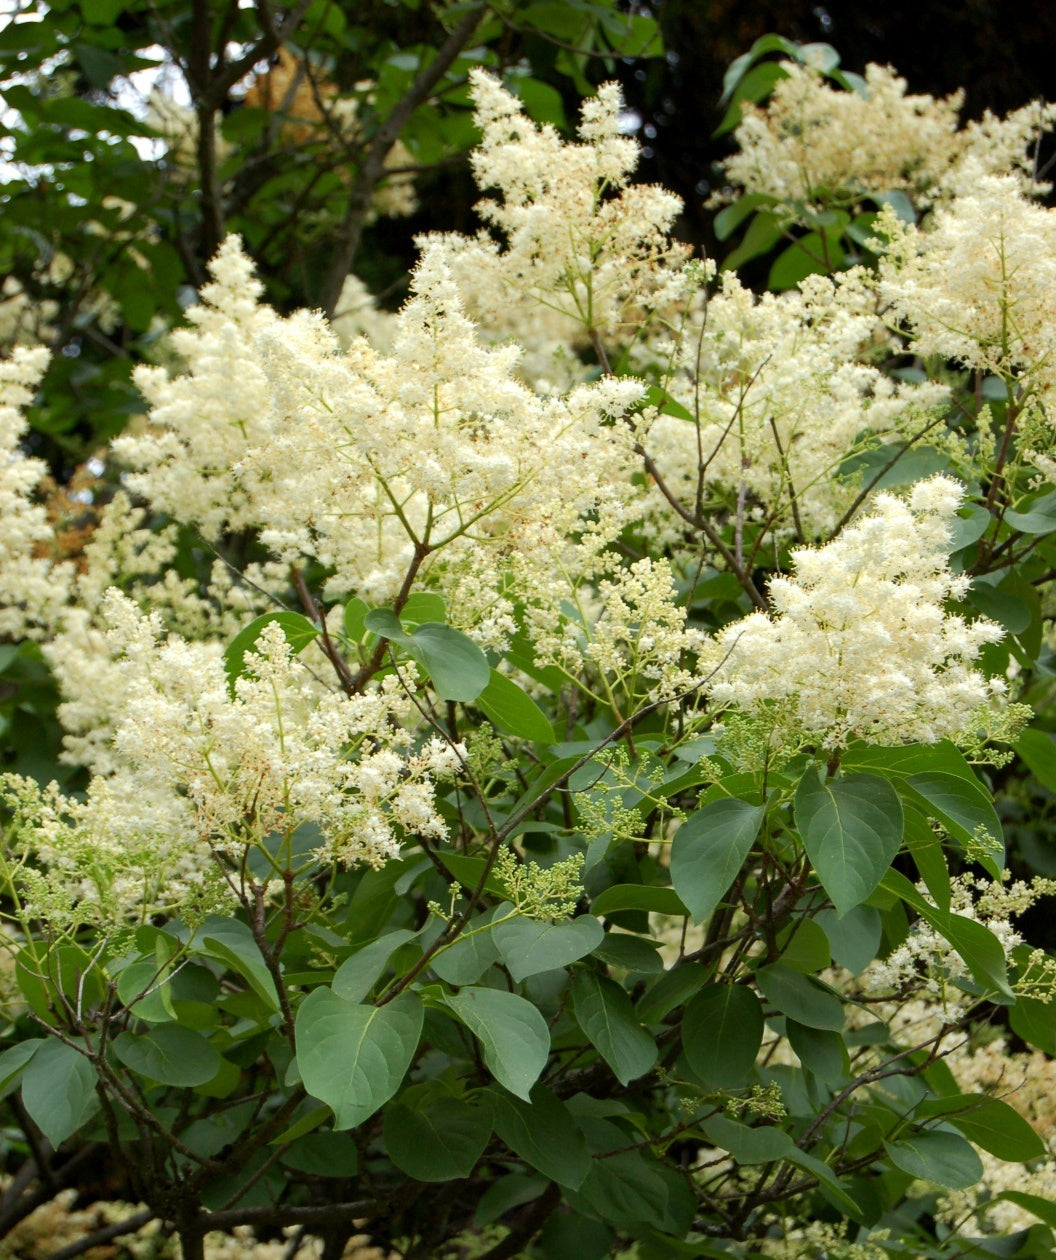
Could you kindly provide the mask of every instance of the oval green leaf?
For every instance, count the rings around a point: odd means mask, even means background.
[[[723,1089],[743,1086],[754,1066],[764,1033],[764,1017],[758,998],[752,990],[742,985],[730,984],[712,984],[702,989],[686,1004],[682,1024],[683,1049],[690,1067],[706,1086]]]
[[[380,1008],[348,1002],[325,987],[313,991],[302,1004],[296,1018],[297,1062],[305,1088],[313,1096],[328,1104],[334,1112],[336,1130],[351,1128],[368,1118],[397,1092],[416,1051],[424,1017],[424,1010],[418,996],[407,991]]]
[[[409,633],[403,629],[395,613],[388,609],[373,609],[364,620],[365,627],[377,635],[400,645],[429,677],[440,699],[455,702],[468,702],[476,700],[490,683],[492,671],[482,651],[468,636],[442,623],[426,622],[417,626]]]
[[[386,1109],[384,1120],[384,1138],[390,1157],[397,1168],[416,1181],[437,1182],[468,1177],[487,1144],[492,1129],[489,1111],[450,1095],[412,1107],[395,1104]]]
[[[637,1022],[629,996],[621,987],[591,971],[577,969],[571,986],[576,1020],[593,1045],[609,1065],[622,1086],[642,1076],[655,1065],[658,1055],[657,1046],[652,1036]]]
[[[676,831],[671,852],[671,876],[675,891],[688,908],[694,922],[701,922],[710,916],[730,888],[757,838],[766,809],[732,797],[710,801],[689,817]]]
[[[531,1090],[545,1066],[550,1050],[550,1034],[546,1021],[534,1005],[513,993],[470,986],[443,999],[461,1022],[476,1036],[482,1047],[485,1063],[496,1079],[516,1096],[527,1101]]]
[[[843,1005],[838,997],[807,976],[776,964],[759,968],[756,974],[757,983],[765,996],[781,1013],[810,1028],[842,1031],[844,1023]]]
[[[823,780],[813,768],[802,779],[795,797],[795,817],[806,851],[821,882],[841,916],[866,900],[878,885],[901,846],[903,834],[903,814],[901,800],[890,783],[876,775],[861,774]]]
[[[207,1084],[215,1078],[221,1067],[221,1057],[215,1046],[191,1029],[170,1022],[153,1027],[141,1037],[127,1032],[121,1033],[113,1043],[114,1052],[125,1067],[148,1080],[165,1085],[190,1088]]]
[[[89,1059],[71,1046],[57,1040],[48,1040],[39,1046],[26,1066],[22,1079],[22,1101],[29,1115],[52,1145],[56,1149],[91,1117],[97,1107],[96,1073]]]
[[[519,982],[532,975],[566,966],[590,953],[600,945],[605,936],[602,924],[594,915],[582,915],[575,919],[554,924],[542,923],[519,916],[495,928],[494,938],[506,966],[515,981]]]
[[[959,1134],[936,1131],[925,1131],[906,1136],[894,1143],[884,1142],[884,1147],[892,1164],[909,1175],[954,1190],[968,1189],[977,1185],[982,1178],[983,1170],[980,1158],[970,1143]]]
[[[557,740],[551,723],[537,703],[517,683],[492,668],[489,683],[476,699],[477,705],[497,728],[507,733],[530,741],[550,744]]]

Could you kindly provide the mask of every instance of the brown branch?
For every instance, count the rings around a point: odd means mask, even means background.
[[[940,415],[926,425],[903,447],[899,447],[894,456],[879,470],[868,484],[864,486],[832,530],[828,540],[835,538],[856,513],[858,509],[879,482],[915,444],[932,429],[945,420],[945,416]]]
[[[347,690],[350,695],[359,694],[373,676],[382,668],[389,645],[388,640],[379,637],[378,643],[370,659],[350,680]],[[414,554],[393,605],[393,611],[398,616],[408,599],[415,580],[423,562],[432,550],[424,543],[416,542]]]
[[[509,1234],[493,1247],[483,1253],[481,1260],[508,1260],[521,1254],[542,1227],[561,1201],[561,1189],[556,1183],[550,1182],[543,1194],[529,1205],[521,1220],[511,1229]]]
[[[366,152],[349,195],[349,200],[339,239],[335,243],[333,259],[320,294],[319,305],[328,318],[333,316],[345,280],[351,269],[369,213],[371,198],[375,187],[385,174],[385,161],[399,136],[416,110],[430,94],[472,38],[483,11],[483,5],[475,5],[466,12],[441,45],[432,61],[421,72],[375,133]]]
[[[100,1246],[122,1236],[134,1233],[155,1219],[156,1215],[154,1211],[148,1208],[121,1221],[99,1229],[48,1255],[45,1260],[70,1260],[95,1247]]]
[[[300,0],[279,27],[273,26],[267,6],[257,6],[265,29],[264,33],[241,57],[225,65],[223,45],[218,49],[214,63],[211,34],[212,18],[210,0],[193,0],[191,31],[186,73],[196,115],[198,129],[196,151],[200,184],[202,220],[200,254],[206,258],[212,257],[224,236],[224,217],[222,195],[217,168],[215,117],[230,89],[261,60],[268,57],[293,35],[312,0]]]
[[[333,666],[342,687],[349,696],[355,693],[355,677],[351,670],[329,635],[324,613],[310,593],[301,570],[295,566],[291,566],[291,579],[306,614],[319,627],[323,650]]]

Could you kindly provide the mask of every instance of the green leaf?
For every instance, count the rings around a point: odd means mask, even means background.
[[[654,975],[663,971],[664,967],[658,943],[650,939],[626,932],[611,932],[603,935],[601,942],[591,951],[592,956],[611,967],[640,975]]]
[[[550,1034],[546,1021],[535,1006],[515,994],[491,989],[470,987],[445,997],[445,1003],[479,1040],[483,1050],[485,1063],[496,1079],[516,1096],[527,1101],[531,1090],[546,1064],[550,1049]]]
[[[338,997],[351,1002],[361,1002],[384,971],[391,955],[401,946],[415,937],[416,933],[407,929],[399,929],[381,937],[360,949],[341,964],[334,976],[331,989]]]
[[[983,1168],[979,1156],[969,1142],[958,1134],[941,1131],[926,1131],[912,1134],[892,1143],[885,1140],[884,1147],[888,1157],[893,1165],[911,1176],[954,1190],[968,1189],[977,1185],[982,1178]]]
[[[973,1143],[1006,1162],[1025,1162],[1043,1157],[1046,1153],[1045,1144],[1028,1122],[1006,1102],[985,1094],[948,1097],[924,1101],[917,1109],[916,1117],[921,1119],[942,1116]]]
[[[951,533],[949,547],[951,555],[969,546],[980,539],[987,532],[992,520],[990,513],[983,507],[977,504],[968,504],[963,506],[949,522]]]
[[[819,973],[831,964],[831,951],[828,938],[819,924],[811,919],[803,916],[797,916],[778,933],[777,946],[783,965],[793,970],[809,974]]]
[[[723,105],[730,99],[748,69],[762,57],[772,52],[780,52],[788,57],[797,58],[798,46],[785,37],[774,34],[766,34],[755,41],[749,51],[732,60],[724,75],[723,91],[718,104]]]
[[[982,862],[994,878],[998,878],[1004,865],[1004,841],[1002,827],[989,794],[974,777],[970,780],[943,772],[931,772],[907,776],[902,785],[902,790],[925,810],[928,815],[936,819],[962,844],[978,847],[980,834],[985,833],[991,837],[989,860]]]
[[[193,1087],[207,1084],[215,1078],[221,1067],[221,1057],[215,1046],[191,1029],[170,1023],[157,1025],[140,1037],[124,1031],[114,1040],[113,1047],[117,1058],[133,1072],[159,1084],[182,1087]]]
[[[723,261],[721,266],[722,270],[736,270],[752,259],[767,253],[782,237],[782,226],[780,221],[774,214],[760,209],[750,223],[742,241]]]
[[[840,917],[864,901],[873,893],[901,846],[903,831],[903,810],[896,790],[885,780],[875,775],[859,774],[824,781],[812,768],[803,778],[795,795],[795,819],[811,862]]]
[[[556,737],[549,720],[536,702],[514,681],[492,669],[489,683],[476,699],[476,704],[497,728],[509,734],[535,742],[554,744]]]
[[[401,624],[418,625],[429,622],[446,623],[446,606],[443,598],[438,592],[424,591],[415,591],[409,595],[399,614]]]
[[[858,1208],[832,1170],[822,1161],[799,1149],[789,1134],[780,1128],[764,1126],[752,1128],[719,1115],[708,1119],[701,1127],[713,1144],[729,1152],[739,1164],[748,1165],[784,1160],[811,1172],[831,1193],[844,1209],[857,1216]]]
[[[825,933],[829,940],[833,957],[838,964],[857,975],[874,959],[880,946],[882,934],[882,922],[877,910],[868,906],[860,906],[850,911],[841,918],[832,910],[822,910],[814,921]]]
[[[468,636],[442,623],[426,622],[419,625],[410,633],[404,631],[395,613],[387,609],[373,609],[364,620],[368,630],[401,646],[429,677],[440,699],[455,702],[474,702],[489,685],[492,671],[482,651]]]
[[[1009,509],[1004,513],[1003,520],[1014,529],[1022,533],[1044,536],[1056,531],[1056,492],[1050,492],[1035,500],[1020,511]]]
[[[900,190],[893,190],[875,195],[873,199],[879,206],[888,205],[893,209],[900,220],[905,223],[913,225],[916,221],[916,215],[912,202],[908,196]],[[854,76],[847,74],[847,78],[853,80]]]
[[[665,972],[654,982],[637,1003],[636,1010],[639,1018],[643,1024],[658,1024],[671,1012],[688,1000],[706,983],[708,976],[706,968],[695,965],[682,965]]]
[[[238,920],[211,916],[203,922],[195,942],[199,951],[206,956],[219,960],[246,979],[253,991],[274,1011],[280,1010],[278,996],[274,981],[249,927]]]
[[[490,1113],[485,1109],[452,1096],[443,1096],[412,1106],[399,1102],[386,1109],[383,1130],[385,1143],[393,1163],[404,1173],[416,1181],[437,1182],[468,1177],[487,1145],[492,1130]]]
[[[273,622],[280,626],[293,653],[298,654],[320,634],[319,629],[304,615],[288,611],[266,613],[256,618],[239,632],[224,652],[224,665],[229,684],[233,692],[235,681],[244,674],[246,667],[245,657],[255,646],[262,630]]]
[[[949,456],[931,447],[919,445],[899,447],[896,442],[852,455],[842,463],[838,474],[843,479],[860,472],[862,486],[875,490],[893,489],[908,485],[937,473],[950,471]]]
[[[732,94],[730,105],[723,119],[713,133],[713,137],[719,137],[736,128],[743,117],[739,102],[745,100],[756,102],[766,97],[777,83],[789,75],[779,62],[766,62],[754,66],[741,75]]]
[[[842,759],[843,771],[864,770],[895,780],[917,774],[943,773],[955,775],[969,781],[977,782],[974,771],[961,752],[948,739],[932,744],[913,744],[888,747],[857,742],[849,746]]]
[[[643,401],[645,405],[655,407],[662,413],[691,422],[696,422],[693,414],[658,385],[649,385],[645,391]]]
[[[96,1073],[89,1059],[72,1047],[52,1038],[39,1046],[23,1072],[21,1092],[23,1104],[30,1117],[56,1149],[70,1136],[83,1126],[95,1111],[98,1101],[95,1088]]]
[[[436,855],[438,859],[459,884],[470,892],[476,891],[487,865],[486,860],[482,858],[441,850]],[[491,872],[484,885],[484,891],[504,899],[508,897],[508,890]]]
[[[765,997],[783,1014],[810,1028],[825,1029],[840,1032],[844,1025],[844,1010],[840,999],[811,978],[777,964],[759,968],[756,974],[757,982]]]
[[[701,922],[710,916],[730,888],[757,838],[765,813],[765,807],[751,804],[736,798],[724,798],[711,801],[695,812],[678,828],[673,841],[670,861],[672,882],[679,897],[688,908],[694,922]]]
[[[46,1041],[42,1038],[32,1038],[11,1046],[0,1055],[0,1098],[5,1097],[16,1088],[25,1067],[36,1052]]]
[[[1005,1190],[997,1194],[988,1203],[995,1203],[1005,1201],[1012,1203],[1030,1212],[1047,1225],[1056,1229],[1056,1204],[1051,1199],[1025,1192]]]
[[[87,24],[108,27],[114,23],[124,8],[124,0],[79,0],[79,7]]]
[[[165,975],[167,968],[159,965],[157,960],[151,958],[134,962],[124,967],[117,976],[117,994],[122,1003],[130,1008],[139,1019],[151,1022],[167,1022],[177,1017],[172,1004],[171,986]]]
[[[352,597],[345,605],[343,618],[344,632],[347,638],[357,643],[361,641],[366,633],[365,618],[370,610],[365,601],[358,597]]]
[[[843,1038],[835,1031],[810,1028],[790,1018],[786,1020],[786,1034],[792,1049],[800,1060],[803,1066],[824,1082],[833,1085],[843,1080],[846,1074],[846,1060]]]
[[[302,1003],[296,1018],[297,1064],[306,1090],[333,1109],[337,1130],[354,1127],[376,1112],[399,1088],[416,1051],[425,1013],[418,995],[406,991],[381,1008],[351,1003],[324,987],[314,990]]]
[[[674,889],[664,887],[627,884],[617,884],[605,890],[593,899],[591,908],[594,914],[604,916],[627,910],[641,910],[679,917],[687,915],[688,911]]]
[[[905,810],[905,838],[906,846],[929,893],[936,906],[943,911],[949,911],[952,903],[952,884],[942,841],[930,824],[925,811],[910,802]]]
[[[799,238],[785,248],[774,261],[769,272],[767,288],[779,292],[793,288],[809,275],[818,274],[828,274],[842,268],[846,256],[837,231],[833,229],[826,229],[820,232],[811,232]]]
[[[317,1177],[347,1178],[356,1175],[359,1165],[358,1150],[352,1137],[343,1133],[323,1132],[309,1132],[298,1138],[280,1157],[280,1162],[286,1167]],[[329,1116],[329,1108],[324,1108],[325,1114]]]
[[[589,1210],[613,1225],[642,1229],[643,1224],[662,1231],[668,1210],[670,1191],[663,1167],[639,1152],[622,1152],[594,1162],[590,1175],[581,1186],[578,1197]]]
[[[576,972],[571,986],[576,1020],[595,1048],[608,1064],[621,1084],[625,1086],[650,1070],[656,1063],[658,1052],[653,1038],[636,1020],[630,998],[624,990],[612,981],[584,969]]]
[[[717,240],[726,241],[746,218],[762,206],[772,206],[775,200],[771,195],[759,193],[749,193],[743,195],[717,213],[712,222],[712,227]],[[687,412],[687,418],[692,419],[691,415]]]
[[[721,1115],[716,1115],[703,1122],[701,1128],[711,1142],[716,1146],[728,1152],[739,1165],[752,1165],[786,1159],[794,1147],[793,1139],[783,1129],[771,1126],[750,1127]]]
[[[572,920],[551,924],[538,922],[519,916],[495,928],[494,938],[504,962],[514,980],[518,983],[531,975],[566,966],[592,952],[606,936],[600,921],[592,915],[583,915]]]
[[[758,998],[750,988],[736,984],[712,984],[704,988],[686,1004],[681,1027],[683,1047],[689,1066],[708,1088],[729,1089],[743,1086],[754,1067],[764,1032],[764,1017]]]
[[[1014,746],[1017,754],[1026,764],[1042,785],[1051,791],[1056,792],[1056,741],[1051,734],[1032,728],[1022,733]]]
[[[563,101],[559,92],[551,86],[531,77],[525,77],[514,80],[511,86],[524,105],[530,117],[537,123],[551,123],[561,131],[567,130],[568,126],[564,111]]]
[[[1036,1047],[1051,1057],[1056,1056],[1056,1009],[1051,1002],[1019,995],[1009,1012],[1009,1020],[1012,1031],[1029,1045]]]
[[[475,983],[488,968],[498,961],[500,956],[491,925],[493,918],[502,918],[511,912],[512,906],[507,902],[485,911],[471,920],[461,934],[449,945],[434,955],[430,962],[430,966],[437,976],[451,984],[459,986]]]
[[[549,1090],[542,1086],[536,1086],[529,1101],[522,1101],[489,1090],[493,1125],[501,1140],[522,1159],[549,1179],[571,1189],[578,1188],[591,1170],[592,1161],[582,1134],[568,1108]]]

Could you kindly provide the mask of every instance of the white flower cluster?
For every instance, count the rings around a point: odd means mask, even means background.
[[[1039,390],[1051,396],[1056,384],[1056,212],[1029,201],[1011,175],[988,175],[977,169],[968,188],[948,204],[937,207],[924,230],[904,226],[887,213],[876,224],[888,241],[880,292],[895,317],[907,321],[912,337],[910,348],[920,356],[937,355],[997,376],[1030,394]]]
[[[331,593],[355,592],[375,603],[393,599],[411,568],[434,578],[461,622],[486,641],[501,642],[509,631],[510,590],[527,600],[551,598],[545,588],[558,561],[578,572],[617,534],[630,509],[631,437],[628,427],[610,424],[638,399],[642,387],[634,380],[607,378],[563,396],[540,399],[515,379],[516,348],[489,349],[478,340],[439,248],[427,245],[415,275],[412,298],[397,317],[391,356],[382,356],[360,339],[344,355],[322,318],[302,312],[284,320],[256,302],[259,288],[237,241],[231,239],[212,266],[216,282],[203,291],[203,305],[192,312],[197,328],[182,332],[176,343],[190,370],[172,378],[160,369],[145,370],[137,379],[152,405],[151,430],[116,441],[117,453],[136,469],[129,484],[179,521],[194,522],[208,535],[254,527],[277,557],[292,563],[309,556],[334,571]]]
[[[319,838],[313,849],[318,860],[341,865],[379,865],[398,854],[403,836],[445,837],[447,829],[434,804],[434,780],[457,772],[459,752],[434,739],[415,755],[400,721],[414,711],[393,677],[355,698],[327,689],[311,666],[293,654],[279,625],[267,624],[245,659],[244,673],[230,683],[219,643],[190,642],[175,634],[163,638],[158,614],[144,615],[130,598],[111,588],[102,604],[108,658],[103,676],[116,697],[107,716],[113,724],[112,749],[82,737],[97,770],[84,801],[63,797],[54,786],[43,794],[26,783],[7,784],[25,822],[15,825],[18,841],[46,874],[26,877],[30,910],[53,922],[111,921],[169,910],[220,894],[221,871],[237,872],[247,847],[291,841],[298,827],[310,826]],[[226,896],[238,891],[235,873]]]
[[[702,632],[686,625],[686,609],[676,604],[670,562],[644,558],[600,581],[596,598],[588,600],[581,591],[575,607],[577,615],[556,617],[547,626],[540,615],[533,620],[537,663],[556,665],[574,678],[586,669],[592,687],[620,713],[644,699],[672,698],[691,688],[695,681],[686,656],[704,651],[709,640]]]
[[[724,658],[708,688],[714,702],[772,718],[818,746],[836,750],[855,738],[882,745],[956,738],[1001,684],[971,667],[983,645],[1002,638],[1002,629],[983,617],[971,623],[944,610],[945,601],[965,595],[969,579],[950,573],[947,556],[950,522],[960,503],[963,489],[949,478],[938,477],[916,484],[906,501],[887,494],[877,495],[872,511],[823,547],[793,551],[794,577],[774,579],[769,586],[773,616],[757,613],[727,627],[719,639]]]
[[[323,836],[319,855],[337,863],[379,865],[400,850],[395,824],[408,833],[442,837],[447,829],[434,810],[428,757],[412,764],[400,750],[410,737],[391,724],[410,707],[391,686],[351,698],[325,688],[304,662],[294,655],[277,623],[266,624],[232,690],[218,649],[172,636],[161,642],[157,617],[144,617],[129,599],[112,590],[106,600],[111,642],[124,652],[118,666],[125,711],[115,733],[115,749],[126,760],[130,782],[145,781],[189,801],[199,839],[210,847],[238,855],[245,845],[277,832],[288,837],[302,824],[316,824]]]
[[[43,506],[33,502],[33,495],[46,470],[42,461],[26,457],[19,447],[27,429],[22,413],[46,369],[50,355],[44,347],[15,347],[10,358],[0,360],[0,637],[39,637],[65,599],[69,568],[52,564],[47,555],[53,532]]]
[[[969,163],[985,173],[1016,171],[1016,184],[1031,192],[1047,189],[1034,181],[1032,145],[1056,118],[1056,105],[1030,105],[1000,119],[987,112],[982,120],[957,128],[963,92],[944,99],[906,93],[907,83],[889,67],[867,65],[862,91],[846,91],[829,84],[818,69],[784,60],[780,65],[786,76],[778,81],[766,106],[742,105],[742,118],[733,135],[740,150],[724,163],[726,178],[739,189],[775,198],[793,218],[804,204],[855,204],[866,195],[902,191],[924,205],[963,185],[963,165]]]
[[[947,397],[944,386],[900,384],[864,359],[882,335],[872,292],[861,270],[835,279],[812,275],[794,292],[756,296],[730,272],[723,273],[721,288],[689,318],[679,340],[666,355],[672,367],[664,389],[696,422],[661,413],[654,418],[643,441],[668,489],[690,508],[701,486],[745,503],[762,515],[778,515],[780,532],[791,532],[795,525],[809,540],[831,531],[853,499],[858,487],[836,475],[843,460],[862,445],[905,433],[921,423],[921,416]],[[677,525],[659,493],[653,492],[658,518]]]
[[[99,522],[80,553],[76,573],[69,579],[69,604],[56,613],[42,649],[64,697],[58,712],[65,732],[63,760],[101,774],[113,773],[120,761],[113,747],[114,732],[125,706],[119,667],[102,612],[107,589],[115,586],[142,606],[148,606],[166,628],[193,640],[229,642],[251,617],[266,610],[268,593],[285,590],[287,576],[284,566],[247,565],[238,582],[220,559],[213,564],[204,596],[193,578],[181,577],[175,564],[178,547],[175,526],[152,529],[146,509],[133,506],[125,493],[119,491],[100,513]]]
[[[678,197],[660,187],[629,183],[638,160],[639,145],[620,131],[621,95],[617,84],[605,84],[583,107],[579,133],[581,143],[564,143],[553,126],[536,126],[524,113],[520,102],[487,73],[477,70],[469,76],[482,140],[470,157],[479,187],[496,189],[502,197],[484,199],[475,207],[495,235],[440,237],[446,258],[472,316],[498,336],[512,336],[529,348],[565,346],[592,329],[613,344],[637,338],[651,314],[681,300],[685,290],[685,248],[672,242],[669,231],[682,206]]]

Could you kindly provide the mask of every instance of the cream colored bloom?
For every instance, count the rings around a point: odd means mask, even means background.
[[[969,579],[951,574],[947,561],[950,521],[961,500],[962,488],[950,479],[938,477],[917,485],[906,500],[883,494],[876,497],[872,511],[824,547],[793,551],[794,576],[775,578],[770,585],[772,615],[757,613],[728,627],[720,637],[720,649],[727,654],[709,687],[712,700],[762,715],[766,713],[819,746],[836,749],[855,738],[882,745],[956,739],[977,709],[991,699],[996,685],[971,665],[983,645],[1003,637],[1000,627],[982,618],[970,623],[944,610],[945,601],[965,595]]]
[[[964,187],[964,165],[969,162],[986,174],[1014,172],[1018,187],[1031,191],[1046,191],[1033,177],[1033,145],[1056,118],[1056,105],[1029,105],[1001,119],[989,114],[959,130],[958,117],[963,91],[941,100],[925,94],[906,94],[907,83],[889,67],[867,65],[862,92],[842,90],[827,82],[819,70],[786,60],[780,64],[786,76],[777,83],[766,106],[744,105],[734,136],[740,151],[723,163],[728,181],[742,190],[774,197],[792,217],[798,217],[804,205],[853,204],[870,195],[902,190],[922,206]]]
[[[486,72],[475,69],[470,76],[477,124],[484,135],[470,157],[478,187],[499,193],[478,203],[476,209],[491,231],[474,238],[446,236],[440,239],[470,314],[497,336],[513,336],[535,356],[541,374],[561,379],[553,358],[556,347],[594,329],[611,348],[634,339],[652,316],[680,302],[686,293],[685,248],[672,241],[670,231],[682,204],[675,195],[659,187],[630,183],[640,153],[637,143],[620,131],[621,95],[617,84],[604,84],[583,106],[578,143],[565,143],[551,125],[537,126],[523,112],[522,104]]]
[[[27,428],[22,414],[45,371],[50,357],[45,347],[15,347],[10,358],[0,360],[0,637],[15,639],[26,637],[39,638],[66,598],[66,587],[71,575],[70,566],[53,564],[45,557],[53,532],[44,508],[32,498],[46,470],[42,461],[26,457],[19,446]]]
[[[671,365],[663,388],[691,419],[656,414],[642,440],[665,485],[688,509],[694,506],[699,485],[728,504],[739,502],[759,518],[775,515],[779,533],[801,529],[808,540],[830,532],[855,497],[859,486],[839,476],[840,464],[857,449],[916,430],[925,414],[948,397],[944,386],[898,384],[867,359],[887,335],[879,323],[871,280],[862,270],[832,278],[812,275],[794,292],[756,296],[730,272],[724,272],[719,290],[691,308],[680,336],[662,357]],[[661,493],[653,494],[656,521],[678,525]]]

